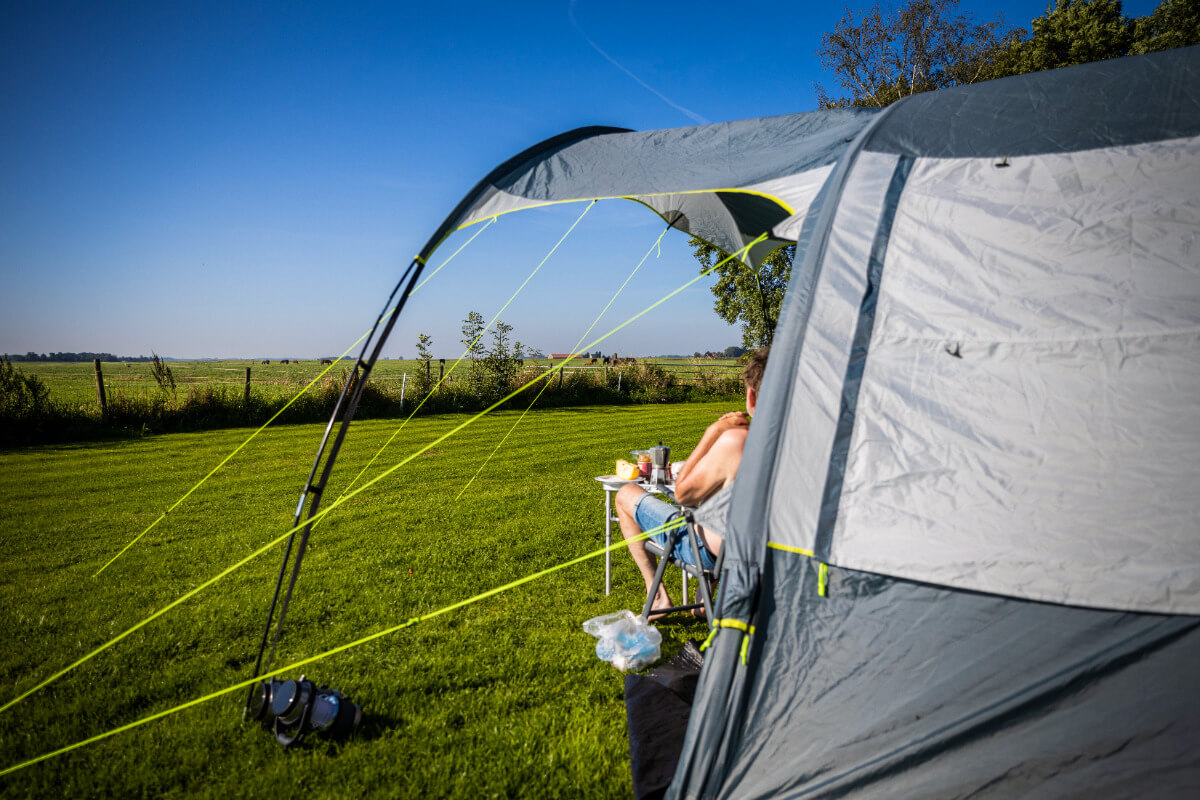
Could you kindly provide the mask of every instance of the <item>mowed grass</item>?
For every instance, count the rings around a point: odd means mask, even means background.
[[[626,552],[617,551],[612,597],[603,593],[603,559],[598,558],[298,670],[360,701],[368,716],[359,736],[339,746],[320,742],[286,752],[259,725],[241,722],[242,690],[0,778],[4,797],[131,796],[625,797],[631,795],[621,673],[594,657],[594,640],[579,628],[591,616],[642,605],[643,586]],[[98,578],[92,574],[247,436],[248,430],[179,434],[113,443],[43,447],[0,453],[0,598],[7,623],[0,651],[0,702],[6,702],[286,531],[323,426],[299,425],[267,431]],[[593,476],[612,472],[614,459],[661,440],[685,455],[728,403],[533,411],[458,502],[455,497],[520,413],[491,416],[440,444],[334,511],[314,532],[275,665],[285,665],[596,549],[602,545],[602,493]],[[0,715],[1,769],[244,680],[250,671],[282,553],[281,545]],[[327,506],[398,427],[395,421],[355,422],[326,497]],[[466,419],[458,415],[414,419],[367,474],[371,478]],[[666,655],[707,632],[702,623],[682,618],[660,624]]]

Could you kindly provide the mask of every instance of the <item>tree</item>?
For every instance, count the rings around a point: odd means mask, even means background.
[[[418,394],[425,395],[432,389],[434,382],[431,373],[432,351],[431,353],[432,337],[424,333],[419,333],[416,348],[421,367],[418,371],[416,378]]]
[[[467,383],[473,391],[480,391],[486,382],[482,361],[486,354],[482,338],[486,328],[485,321],[481,314],[471,310],[463,321],[461,329],[463,337],[460,341],[465,347],[464,356],[470,359],[466,376]]]
[[[1002,20],[980,23],[968,12],[958,12],[958,0],[907,0],[907,4],[895,10],[877,5],[859,16],[848,10],[833,31],[824,35],[819,53],[823,68],[832,72],[848,96],[833,98],[817,84],[819,107],[885,106],[909,94],[1025,73],[1196,44],[1200,44],[1200,0],[1164,0],[1152,14],[1132,20],[1124,16],[1120,0],[1060,0],[1031,23],[1031,30],[1005,30]]]
[[[996,58],[998,71],[1004,74],[1022,74],[1119,57],[1129,54],[1133,39],[1133,23],[1123,15],[1120,0],[1057,0],[1056,6],[1032,21],[1032,35],[1013,40]]]
[[[1165,0],[1151,14],[1134,20],[1132,41],[1130,52],[1134,54],[1146,53],[1186,46],[1200,44],[1200,0]]]
[[[895,10],[877,4],[859,15],[848,9],[833,31],[824,35],[818,54],[823,68],[832,72],[848,96],[832,98],[819,83],[816,87],[819,107],[824,108],[855,106],[884,107],[907,95],[999,77],[994,68],[995,57],[1023,32],[1005,29],[1002,19],[979,23],[971,13],[958,11],[958,0],[910,0]]]
[[[499,397],[506,393],[515,381],[517,370],[516,358],[509,344],[511,334],[513,327],[498,319],[492,332],[492,346],[486,353],[483,363],[486,380],[485,390],[490,397]]]
[[[718,282],[711,288],[715,298],[714,309],[721,318],[731,324],[741,323],[743,345],[748,348],[757,348],[771,343],[784,293],[789,279],[795,247],[790,245],[774,250],[756,270],[737,259],[728,259],[714,269]],[[726,258],[727,254],[715,246],[693,236],[688,242],[704,273]]]

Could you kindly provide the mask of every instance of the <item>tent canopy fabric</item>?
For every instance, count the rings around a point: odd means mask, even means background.
[[[802,216],[836,160],[878,110],[848,109],[789,115],[643,133],[609,128],[580,129],[550,139],[509,160],[473,189],[442,227],[443,234],[497,215],[548,204],[619,197],[644,203],[675,228],[707,240],[732,254],[764,233],[778,232],[752,248],[745,261],[756,265],[777,247],[795,241],[786,222]]]

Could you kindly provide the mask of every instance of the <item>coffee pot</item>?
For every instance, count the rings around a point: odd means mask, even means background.
[[[651,459],[651,474],[650,479],[652,484],[665,484],[669,481],[670,473],[670,456],[671,448],[663,445],[661,440],[657,446],[649,448]]]

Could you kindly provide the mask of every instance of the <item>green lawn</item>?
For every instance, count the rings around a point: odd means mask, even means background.
[[[358,738],[337,747],[322,743],[285,753],[263,729],[240,722],[240,691],[0,778],[4,796],[288,796],[626,797],[630,792],[621,674],[594,656],[594,640],[579,628],[588,617],[642,604],[642,585],[626,553],[616,552],[613,596],[604,597],[602,558],[568,568],[544,579],[309,666],[308,676],[346,692],[364,706],[368,718]],[[0,702],[5,702],[286,531],[323,426],[299,425],[267,431],[100,577],[91,574],[246,437],[248,429],[182,434],[111,443],[33,448],[0,453],[0,598],[8,623],[0,657]],[[520,412],[490,417],[441,444],[333,513],[314,534],[276,664],[290,663],[600,547],[602,543],[602,493],[591,477],[612,471],[614,459],[661,439],[684,455],[728,403],[541,411],[532,413],[458,503],[455,496]],[[248,678],[280,556],[280,546],[0,715],[0,769]],[[395,421],[356,422],[336,470],[332,499],[397,427]],[[459,416],[435,416],[412,421],[368,475],[376,474],[465,419]],[[660,624],[667,655],[707,632],[702,624],[682,619]]]

